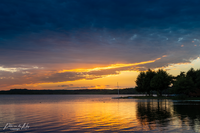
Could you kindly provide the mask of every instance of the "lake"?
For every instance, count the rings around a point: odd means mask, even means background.
[[[0,132],[75,132],[132,132],[136,133],[147,132],[149,133],[158,132],[190,133],[195,132],[200,132],[200,103],[185,103],[177,101],[167,100],[157,100],[149,99],[151,100],[137,99],[112,99],[115,95],[0,95]]]

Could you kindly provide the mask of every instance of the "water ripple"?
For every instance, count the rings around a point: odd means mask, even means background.
[[[86,132],[132,132],[136,133],[145,132],[151,133],[149,132],[185,132],[183,133],[192,132],[200,132],[200,112],[199,114],[200,107],[197,105],[187,103],[188,105],[177,104],[172,101],[168,100],[162,100],[158,102],[157,100],[153,100],[117,99],[110,99],[114,96],[104,95],[72,95],[43,95],[30,95],[18,96],[7,95],[7,97],[3,96],[0,96],[0,132],[15,132],[8,129],[3,131],[3,129],[6,123],[17,124],[29,123],[29,127],[27,130],[23,129],[19,132]]]

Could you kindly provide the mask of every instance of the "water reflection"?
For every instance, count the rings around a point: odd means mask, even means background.
[[[196,105],[188,103],[175,103],[170,100],[147,100],[125,99],[111,99],[112,96],[106,95],[107,96],[99,95],[94,96],[90,95],[78,95],[74,96],[70,95],[39,96],[35,96],[14,96],[0,97],[0,132],[5,132],[1,129],[8,123],[17,124],[29,123],[30,128],[22,131],[29,132],[91,132],[163,132],[200,132],[200,105]],[[6,132],[13,132],[8,130]]]
[[[147,100],[143,102],[138,102],[137,105],[137,115],[136,115],[138,120],[143,127],[148,128],[148,130],[152,130],[159,126],[164,127],[168,126],[169,125],[169,121],[168,118],[171,118],[173,114],[172,115],[171,106],[167,100],[162,101],[158,100]]]
[[[175,113],[181,121],[181,125],[185,127],[188,126],[186,127],[191,127],[194,131],[199,132],[200,132],[200,106],[198,103],[197,105],[193,103],[188,104],[188,103],[184,105],[178,105],[180,104],[174,105],[174,111]]]
[[[187,132],[185,131],[192,132],[200,132],[200,105],[195,105],[192,103],[175,103],[175,104],[170,100],[143,100],[142,102],[138,102],[137,105],[137,111],[136,115],[137,119],[144,130],[148,131],[158,129],[158,127],[160,131],[167,130],[169,131],[173,129],[174,131],[179,132]]]

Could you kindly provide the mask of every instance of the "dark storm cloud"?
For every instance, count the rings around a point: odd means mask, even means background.
[[[102,28],[113,29],[123,29],[127,30],[147,27],[154,28],[166,28],[173,27],[174,29],[183,28],[194,28],[199,27],[198,21],[200,20],[199,15],[200,11],[199,7],[200,3],[198,0],[178,0],[174,1],[170,0],[143,0],[145,1],[137,0],[101,0],[97,1],[91,0],[67,0],[69,1],[61,0],[33,0],[29,1],[21,0],[16,1],[10,0],[2,0],[0,4],[0,17],[1,23],[0,27],[1,31],[0,32],[2,36],[8,37],[12,35],[17,35],[30,32],[37,33],[46,30],[68,33],[74,31],[81,29],[86,29],[97,30]]]
[[[200,44],[200,7],[200,1],[196,0],[133,0],[67,0],[20,0],[16,1],[12,0],[1,0],[0,5],[0,65],[4,68],[29,68],[35,66],[40,68],[44,67],[43,71],[51,70],[51,72],[57,68],[51,67],[57,64],[67,64],[72,63],[77,64],[76,69],[81,64],[101,64],[106,65],[118,63],[131,63],[154,60],[165,55],[167,56],[153,63],[136,66],[140,70],[150,68],[162,67],[174,63],[188,62],[193,59],[199,56]],[[42,71],[31,70],[32,73],[26,73],[27,76],[32,77],[33,81],[28,81],[27,77],[22,78],[24,83],[39,82],[54,82],[71,81],[83,79],[92,79],[102,77],[111,74],[119,74],[119,71],[128,70],[135,70],[135,67],[123,67],[121,68],[98,71],[93,71],[86,73],[67,72],[65,73],[54,73],[47,76],[42,76],[36,75]],[[19,72],[12,73],[6,72],[8,77],[23,77],[23,74]],[[1,80],[6,80],[6,74],[4,73]]]
[[[9,0],[2,0],[0,5],[1,33],[14,34],[26,32],[39,32],[45,30],[52,30],[56,31],[73,30],[84,28],[88,29],[89,28],[102,28],[115,29],[124,28],[128,29],[144,27],[157,27],[164,28],[175,25],[176,27],[179,22],[179,27],[185,28],[192,25],[189,22],[195,23],[195,21],[199,21],[200,18],[198,17],[200,12],[199,6],[200,2],[197,0],[178,0],[174,1],[170,0],[142,0],[144,1],[137,0],[131,1],[133,0],[101,0],[97,1],[91,0],[67,0],[69,1],[61,0],[33,0],[29,1],[21,0],[17,1]],[[193,27],[199,27],[199,25],[193,25]]]

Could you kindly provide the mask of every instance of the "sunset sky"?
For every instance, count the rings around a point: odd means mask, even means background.
[[[139,72],[150,68],[156,70],[159,68],[165,69],[169,74],[176,75],[183,71],[188,71],[192,66],[195,70],[200,68],[200,0],[0,0],[0,90],[6,90],[16,88],[39,89],[111,89],[116,88],[118,81],[120,88],[135,87],[135,81]]]

